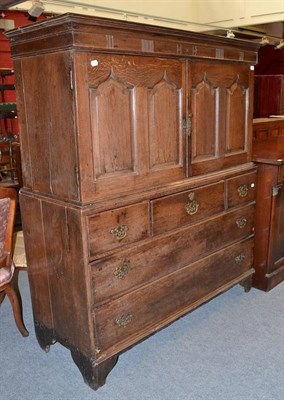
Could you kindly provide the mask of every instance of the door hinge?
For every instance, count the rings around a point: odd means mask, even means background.
[[[192,118],[192,114],[188,114],[184,119],[183,117],[183,134],[186,136],[190,136],[191,134],[192,127],[192,123],[191,118]]]

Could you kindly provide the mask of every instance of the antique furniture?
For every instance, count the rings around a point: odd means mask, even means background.
[[[254,118],[267,117],[271,115],[280,115],[284,116],[284,75],[255,75],[254,96]]]
[[[7,101],[8,96],[7,93],[15,90],[14,83],[7,82],[7,78],[12,78],[14,75],[14,70],[7,68],[0,68],[0,182],[2,179],[2,177],[8,179],[14,183],[15,173],[15,166],[13,162],[12,143],[17,140],[17,136],[15,133],[15,124],[14,122],[17,117],[17,112],[16,103],[14,102]]]
[[[253,121],[253,155],[258,156],[263,156],[265,157],[271,155],[272,157],[278,154],[282,154],[284,150],[283,148],[284,136],[284,117],[274,118],[255,118]]]
[[[28,336],[29,334],[24,325],[22,315],[22,307],[21,298],[17,282],[17,273],[13,259],[13,238],[15,215],[16,211],[17,193],[13,188],[4,188],[0,187],[0,305],[4,299],[5,295],[9,298],[12,308],[16,324],[19,330],[23,336]]]
[[[258,167],[257,202],[256,210],[254,262],[255,273],[253,277],[253,285],[257,288],[268,291],[278,284],[283,281],[284,277],[284,119],[259,118],[254,120],[253,127],[254,136],[253,145],[253,158]]]
[[[21,138],[24,187],[21,192],[22,215],[36,334],[41,347],[46,350],[57,340],[69,349],[86,382],[95,389],[102,385],[121,352],[222,292],[239,283],[249,290],[252,276],[256,170],[251,160],[253,81],[252,65],[256,62],[258,44],[126,22],[68,14],[8,32],[14,63]]]

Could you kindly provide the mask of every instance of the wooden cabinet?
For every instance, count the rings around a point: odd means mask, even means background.
[[[257,118],[253,119],[253,160],[262,159],[270,160],[282,159],[284,154],[284,117],[278,117],[274,118]]]
[[[271,115],[284,115],[284,75],[255,75],[254,98],[254,118],[267,117]]]
[[[256,63],[257,44],[144,25],[71,15],[65,15],[8,32],[15,66],[23,158],[24,186],[21,195],[25,240],[36,334],[41,347],[46,349],[57,340],[69,349],[85,380],[93,389],[101,386],[117,360],[119,353],[220,293],[240,282],[249,290],[252,274],[256,176],[256,169],[251,160],[252,126],[252,90],[253,76],[249,66]]]
[[[255,256],[254,260],[255,274],[253,277],[253,285],[258,288],[263,290],[268,291],[284,280],[284,275],[284,118],[280,119],[254,119],[254,127],[255,137],[253,150],[254,156],[254,160],[258,167],[257,204],[256,210],[255,241]]]
[[[258,288],[263,290],[268,291],[278,284],[283,281],[284,277],[284,173],[284,159],[259,159],[255,159],[258,166],[258,188],[257,199],[255,245],[255,261],[254,265],[256,271],[253,277],[253,285]]]

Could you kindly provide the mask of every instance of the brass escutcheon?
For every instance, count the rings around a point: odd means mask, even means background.
[[[113,234],[118,242],[122,240],[126,237],[128,229],[128,226],[126,225],[119,225],[118,227],[110,229],[110,234]]]
[[[121,327],[126,327],[131,321],[133,317],[133,315],[131,314],[126,315],[118,316],[115,321],[116,324]]]
[[[193,192],[189,193],[188,197],[190,201],[189,203],[185,205],[185,209],[189,216],[190,215],[195,215],[193,214],[197,213],[199,206],[198,202],[195,199],[194,201],[195,194],[196,193]]]
[[[241,217],[237,219],[236,222],[237,227],[241,229],[244,228],[247,222],[247,219],[245,217]]]
[[[122,264],[121,266],[117,267],[114,271],[114,275],[119,279],[124,279],[127,274],[129,273],[130,269],[130,261],[125,259]]]
[[[238,265],[244,264],[243,263],[245,259],[245,255],[242,253],[238,255],[235,257],[235,263]]]
[[[246,197],[248,193],[248,191],[249,189],[247,185],[242,185],[238,187],[238,190],[237,188],[240,197]]]

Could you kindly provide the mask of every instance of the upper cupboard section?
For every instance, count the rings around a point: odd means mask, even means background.
[[[251,131],[251,82],[250,66],[256,63],[259,44],[181,30],[108,19],[66,14],[8,32],[14,62],[22,149],[26,156],[23,165],[24,187],[36,192],[81,204],[143,190],[154,190],[159,186],[174,183],[191,176],[203,174],[250,161]]]
[[[250,161],[251,147],[251,75],[249,66],[242,64],[139,56],[82,52],[44,54],[15,61],[19,107],[21,118],[21,146],[27,157],[23,167],[26,187],[41,193],[48,193],[52,196],[86,202],[94,200],[94,196],[99,198],[156,187],[182,180],[187,177],[206,173]],[[37,77],[29,82],[29,96],[24,96],[26,89],[22,84],[30,74]],[[57,164],[64,157],[64,169]],[[30,146],[31,137],[36,146]]]

